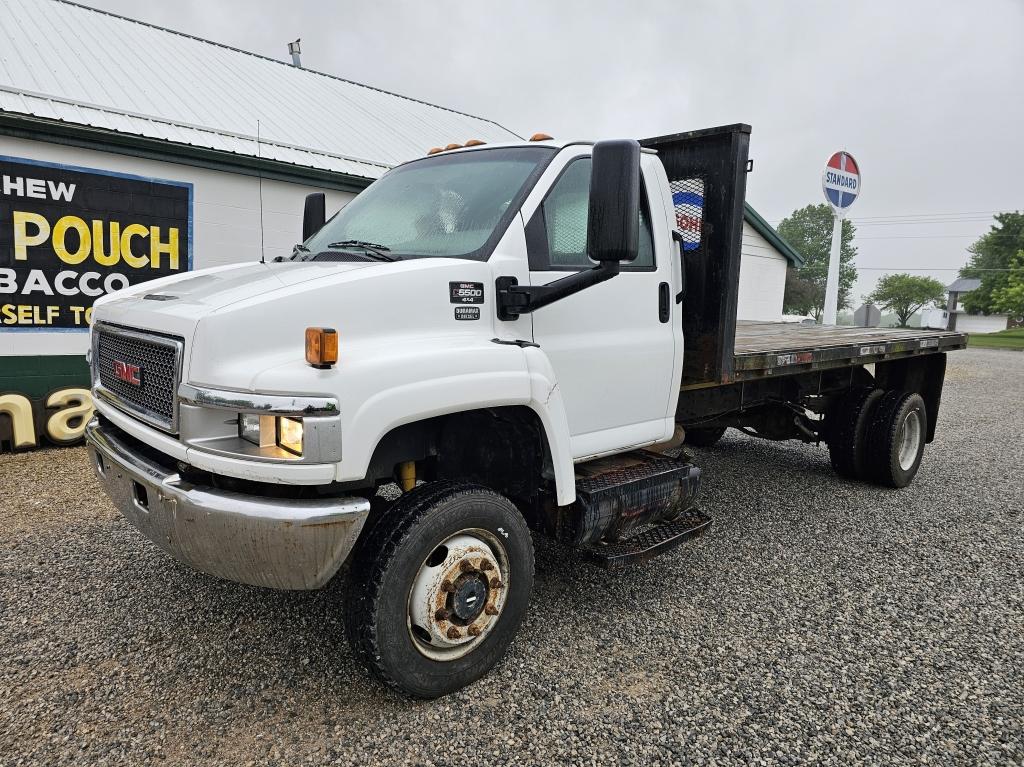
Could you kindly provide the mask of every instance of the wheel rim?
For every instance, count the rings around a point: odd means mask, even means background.
[[[482,642],[499,619],[506,601],[509,585],[508,556],[501,542],[489,532],[481,529],[462,530],[439,544],[422,563],[413,582],[408,602],[407,619],[409,634],[418,651],[432,660],[449,661],[465,656]]]
[[[901,426],[899,454],[898,458],[901,469],[905,471],[911,469],[916,461],[920,447],[922,431],[920,413],[916,410],[911,410],[906,416]]]

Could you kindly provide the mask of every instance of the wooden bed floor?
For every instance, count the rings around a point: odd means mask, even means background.
[[[737,321],[734,355],[761,354],[779,351],[795,351],[875,343],[889,341],[961,335],[955,331],[919,329],[868,328],[841,326],[804,325],[796,323]]]

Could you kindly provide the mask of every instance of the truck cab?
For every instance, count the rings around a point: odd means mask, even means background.
[[[270,588],[321,588],[347,564],[345,618],[352,649],[379,678],[410,694],[431,698],[460,687],[484,674],[502,654],[527,610],[534,571],[531,535],[550,535],[596,563],[614,568],[661,552],[704,531],[710,521],[696,507],[701,470],[677,454],[685,425],[698,434],[749,422],[796,438],[827,438],[822,420],[802,414],[809,406],[849,414],[852,387],[872,389],[861,364],[812,370],[802,364],[731,405],[737,372],[735,302],[749,126],[730,127],[643,141],[557,142],[543,136],[516,144],[451,147],[396,167],[326,222],[321,198],[307,200],[304,241],[289,259],[217,268],[146,283],[101,299],[94,308],[91,360],[97,417],[86,432],[97,474],[125,517],[172,557],[211,575]],[[699,251],[688,253],[677,225],[679,185],[696,179],[707,204]],[[905,391],[900,402],[918,415],[911,479],[931,427],[922,397]],[[857,421],[840,449],[863,458],[865,431]],[[792,400],[778,420],[778,396]],[[865,399],[853,415],[870,420]]]

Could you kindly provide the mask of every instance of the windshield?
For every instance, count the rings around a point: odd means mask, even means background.
[[[554,153],[550,147],[516,147],[438,155],[397,167],[363,191],[304,244],[312,255],[333,250],[359,250],[348,243],[361,242],[384,246],[389,254],[399,258],[440,257],[486,258],[494,244],[490,240],[501,233],[529,189],[527,182],[533,180]]]

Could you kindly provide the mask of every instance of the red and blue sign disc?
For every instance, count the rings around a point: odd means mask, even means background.
[[[843,150],[832,155],[828,161],[822,177],[823,190],[827,199],[836,211],[841,212],[849,208],[859,195],[861,180],[859,168],[852,155]]]

